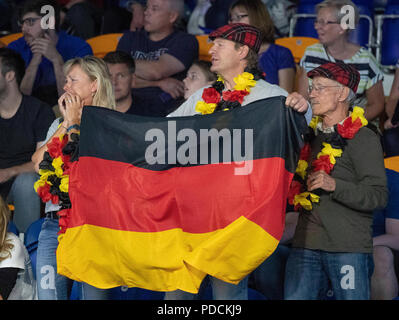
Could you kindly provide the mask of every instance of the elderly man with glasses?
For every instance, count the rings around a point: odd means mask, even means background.
[[[286,265],[285,284],[285,299],[321,299],[325,296],[330,283],[336,299],[370,299],[370,280],[373,270],[373,246],[371,230],[374,209],[384,207],[387,202],[388,195],[382,149],[377,134],[366,126],[368,122],[363,115],[364,110],[359,107],[350,108],[350,102],[355,97],[360,77],[359,73],[353,66],[340,62],[328,62],[306,73],[313,83],[309,87],[309,96],[314,118],[310,123],[311,129],[302,153],[297,175],[292,185],[293,194],[288,198],[300,213],[292,244],[292,249]]]

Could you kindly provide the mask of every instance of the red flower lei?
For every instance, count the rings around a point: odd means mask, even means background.
[[[336,129],[336,133],[341,139],[337,139],[337,141],[342,141],[341,146],[338,142],[339,148],[333,148],[331,144],[323,142],[324,147],[315,160],[311,164],[312,170],[311,172],[323,171],[330,175],[336,163],[335,157],[341,157],[345,143],[344,140],[352,139],[360,129],[362,127],[368,124],[363,115],[364,111],[361,107],[354,107],[353,111],[350,116],[345,119],[342,124],[337,124]],[[311,147],[309,142],[306,142],[301,151],[296,172],[288,193],[288,203],[294,206],[294,210],[298,211],[301,207],[307,211],[312,210],[312,202],[319,202],[319,196],[313,193],[307,191],[306,185],[307,173],[311,156]],[[310,126],[315,132],[317,129],[317,125],[320,120],[316,117],[311,120]]]

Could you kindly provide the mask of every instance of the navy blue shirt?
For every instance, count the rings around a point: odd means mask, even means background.
[[[274,44],[270,44],[269,48],[263,53],[259,59],[259,65],[262,71],[266,73],[265,79],[268,83],[279,85],[278,72],[281,69],[292,68],[296,70],[295,62],[292,54],[290,50],[282,46]]]
[[[47,103],[51,106],[57,104],[58,96],[56,81],[53,65],[47,58],[43,57],[38,69],[32,91],[32,95]],[[89,44],[83,40],[77,37],[69,35],[62,31],[58,32],[58,41],[56,47],[57,50],[65,62],[70,59],[77,57],[82,57],[93,54],[92,50]],[[25,62],[26,68],[32,60],[33,54],[24,37],[22,37],[12,42],[7,47],[16,51],[21,55]]]
[[[388,218],[395,219],[399,219],[399,173],[393,170],[387,169],[386,168],[387,182],[389,193],[389,197],[387,206],[383,209],[379,210],[375,210],[373,216],[373,237],[381,235],[386,233],[385,228],[385,219]]]
[[[179,31],[175,31],[170,35],[159,41],[150,41],[148,34],[144,29],[137,31],[124,33],[118,44],[117,49],[128,53],[136,60],[156,61],[164,54],[168,54],[179,60],[185,66],[185,70],[171,77],[180,80],[184,79],[187,71],[190,67],[194,60],[198,58],[198,42],[195,36]],[[148,116],[165,116],[179,106],[184,101],[183,98],[173,99],[170,95],[163,91],[158,87],[146,87],[148,88],[132,89],[136,114]]]

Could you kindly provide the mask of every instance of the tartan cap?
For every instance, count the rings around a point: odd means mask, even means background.
[[[252,49],[258,54],[261,44],[261,34],[259,30],[255,27],[247,24],[241,23],[234,23],[232,24],[225,25],[217,29],[209,34],[209,39],[213,40],[216,38],[221,38],[229,40],[240,43],[247,46]]]
[[[340,62],[329,62],[323,64],[316,68],[308,72],[307,75],[309,78],[318,77],[324,77],[338,82],[345,86],[349,87],[355,93],[356,93],[360,79],[360,75],[358,71],[351,65]]]

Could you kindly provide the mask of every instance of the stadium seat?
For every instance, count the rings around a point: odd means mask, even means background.
[[[21,33],[12,33],[14,34],[5,35],[7,36],[0,37],[0,41],[6,45],[6,46],[10,43],[22,37],[24,35]]]
[[[116,50],[119,40],[123,34],[121,33],[111,33],[109,34],[105,34],[94,37],[86,40],[86,41],[91,47],[93,51],[94,56],[99,57],[97,58],[102,58],[108,53]]]
[[[319,42],[320,41],[316,38],[306,37],[288,37],[284,38],[279,38],[275,40],[275,44],[283,46],[289,49],[293,55],[295,62],[298,63],[302,57],[307,47],[314,44]]]
[[[208,36],[209,35],[196,35],[197,40],[199,44],[199,60],[211,61],[211,57],[209,53],[209,49],[211,48],[212,44],[213,43],[209,41]]]
[[[399,4],[395,4],[387,5],[384,15],[376,15],[376,21],[377,37],[376,41],[377,45],[376,56],[377,60],[382,66],[387,68],[394,69],[397,61],[399,57],[399,32],[398,34],[399,26]]]
[[[290,37],[295,36],[317,38],[318,36],[314,26],[314,22],[316,17],[315,6],[322,1],[314,1],[308,0],[306,1],[301,1],[298,7],[297,13],[290,19],[290,30],[289,35]],[[360,17],[359,22],[354,31],[352,31],[349,37],[350,41],[362,46],[370,47],[372,43],[373,23],[373,10],[372,1],[368,0],[363,1],[354,1],[359,10]]]
[[[7,229],[8,232],[11,232],[18,236],[19,236],[19,231],[17,227],[16,226],[13,221],[9,221]]]
[[[44,218],[40,218],[31,224],[25,232],[24,241],[25,246],[30,256],[32,267],[34,277],[36,277],[36,257],[38,244],[38,240],[42,225],[44,221]]]

